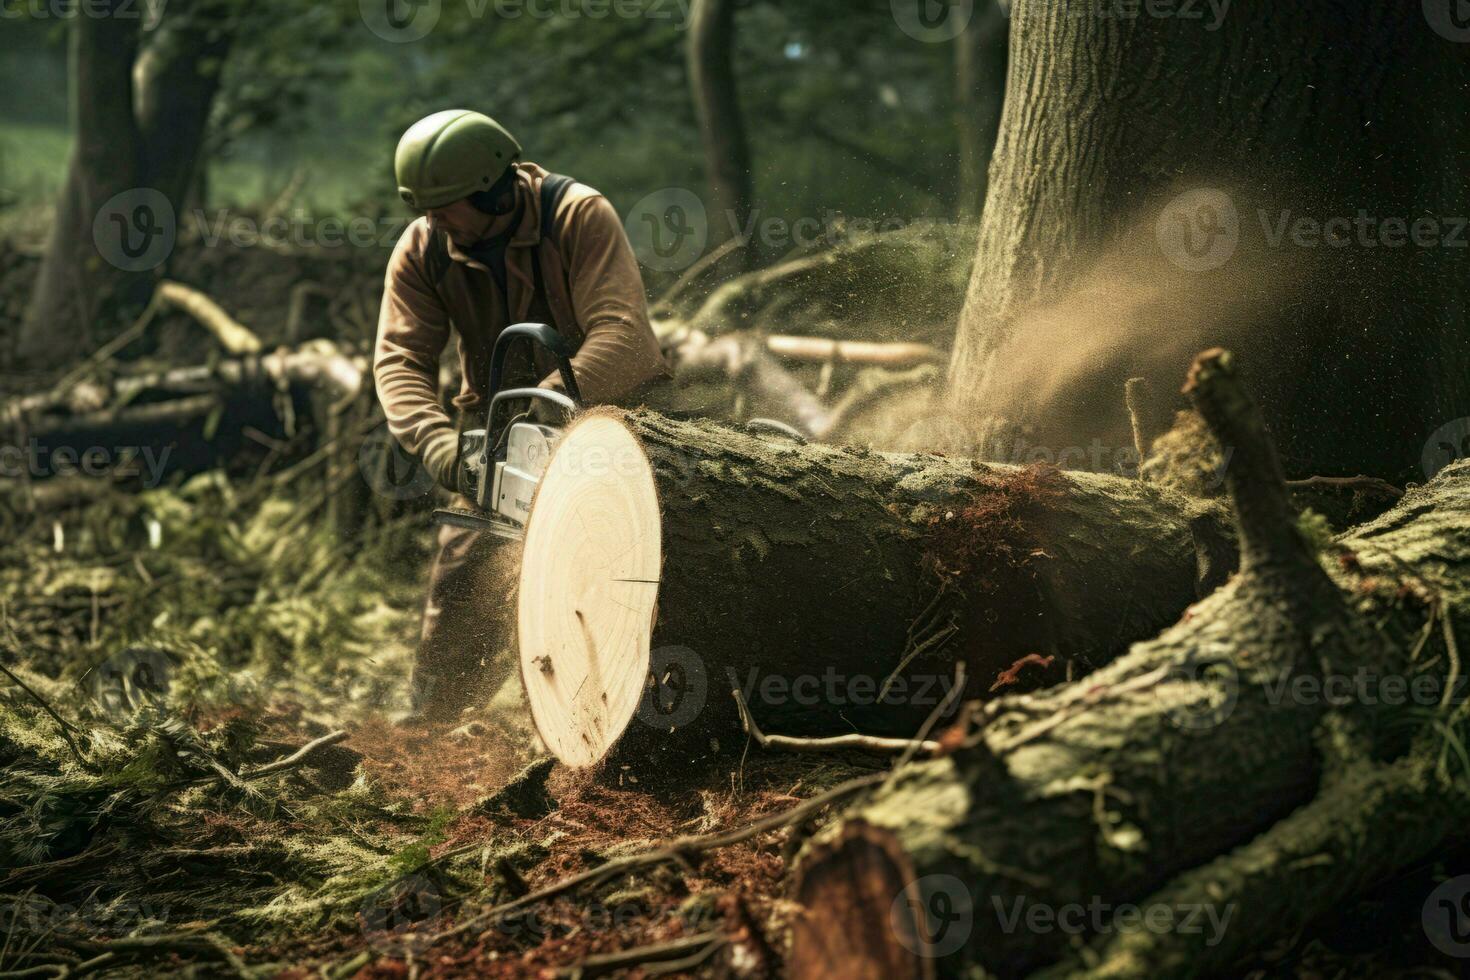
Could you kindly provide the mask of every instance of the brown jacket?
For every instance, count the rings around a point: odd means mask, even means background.
[[[512,323],[530,319],[533,309],[550,318],[575,351],[572,369],[586,403],[617,402],[668,372],[650,324],[643,284],[634,254],[613,205],[595,190],[578,183],[569,187],[556,210],[560,233],[543,238],[540,188],[548,172],[534,164],[522,163],[516,189],[521,215],[506,251],[508,307]],[[499,289],[489,268],[465,255],[445,234],[436,245],[426,217],[413,222],[399,240],[388,264],[374,360],[374,377],[391,433],[408,452],[423,456],[431,472],[437,472],[434,458],[455,450],[455,427],[438,400],[439,358],[452,330],[456,333],[464,384],[454,403],[461,412],[475,413],[486,404],[489,361],[494,342],[506,324]],[[562,388],[549,357],[538,349],[536,366],[545,387]],[[545,299],[534,296],[533,248],[539,257]]]

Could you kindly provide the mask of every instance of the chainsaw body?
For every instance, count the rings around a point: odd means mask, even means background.
[[[562,429],[536,420],[530,410],[514,417],[498,430],[495,425],[496,410],[504,403],[523,401],[534,407],[537,403],[550,404],[569,418],[580,406],[580,394],[570,365],[571,352],[562,337],[546,324],[521,323],[508,327],[500,334],[492,353],[488,388],[490,396],[485,428],[467,431],[461,435],[461,453],[469,472],[478,513],[438,509],[433,516],[436,523],[487,531],[512,540],[522,540],[535,491]],[[500,390],[505,359],[511,343],[520,337],[541,345],[555,356],[566,393],[537,387]]]

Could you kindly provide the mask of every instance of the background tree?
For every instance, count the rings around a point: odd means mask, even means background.
[[[1470,411],[1470,334],[1466,330],[1466,187],[1461,175],[1469,138],[1454,109],[1468,77],[1462,48],[1432,28],[1418,4],[1365,8],[1349,16],[1330,5],[1295,0],[1264,6],[1236,6],[1200,19],[1092,16],[1093,7],[1017,0],[1012,13],[1010,82],[968,299],[959,327],[950,380],[954,400],[988,421],[981,436],[1007,431],[998,416],[1045,444],[1084,444],[1093,434],[1123,438],[1122,382],[1132,374],[1153,375],[1165,391],[1193,351],[1223,342],[1248,366],[1288,472],[1421,478],[1419,455],[1430,432]],[[1406,232],[1424,218],[1422,245]]]
[[[750,151],[740,107],[739,88],[734,61],[736,0],[693,0],[688,45],[688,61],[692,92],[704,155],[710,211],[718,216],[712,223],[712,245],[721,245],[746,227],[753,207]],[[748,268],[754,257],[751,246],[740,250],[731,265]]]

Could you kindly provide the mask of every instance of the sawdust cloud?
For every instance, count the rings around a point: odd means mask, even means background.
[[[1280,250],[1266,249],[1254,226],[1254,213],[1240,206],[1231,254],[1214,269],[1188,268],[1193,259],[1161,236],[1161,217],[1182,198],[1178,194],[1147,209],[1099,255],[1074,263],[1083,270],[1067,279],[1067,284],[992,325],[996,337],[986,369],[975,388],[912,393],[883,407],[890,420],[872,441],[892,450],[949,452],[1008,462],[1050,462],[1072,467],[1120,471],[1134,454],[1122,387],[1129,377],[1143,376],[1169,408],[1186,407],[1179,390],[1190,362],[1199,351],[1215,346],[1235,346],[1263,329],[1280,329],[1279,309],[1298,300],[1307,280],[1302,264]]]

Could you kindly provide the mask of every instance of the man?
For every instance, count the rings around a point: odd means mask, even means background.
[[[395,171],[402,200],[424,213],[402,235],[388,264],[373,371],[390,430],[405,450],[419,457],[437,482],[457,496],[455,507],[470,508],[459,428],[483,425],[490,355],[497,337],[508,324],[530,321],[551,324],[573,349],[572,370],[586,404],[623,400],[668,373],[649,319],[639,267],[617,214],[609,202],[593,189],[520,160],[522,147],[508,131],[484,114],[452,109],[427,116],[404,133],[395,156]],[[490,542],[472,530],[441,528],[413,676],[414,718],[451,721],[481,693],[499,639],[512,619],[502,610],[504,594],[487,595],[486,588],[502,590],[514,580],[505,572],[474,580],[487,566]],[[439,357],[452,333],[456,334],[463,384],[453,403],[460,417],[457,423],[442,409],[439,391]],[[522,370],[533,371],[543,387],[562,389],[550,357],[538,349]]]

